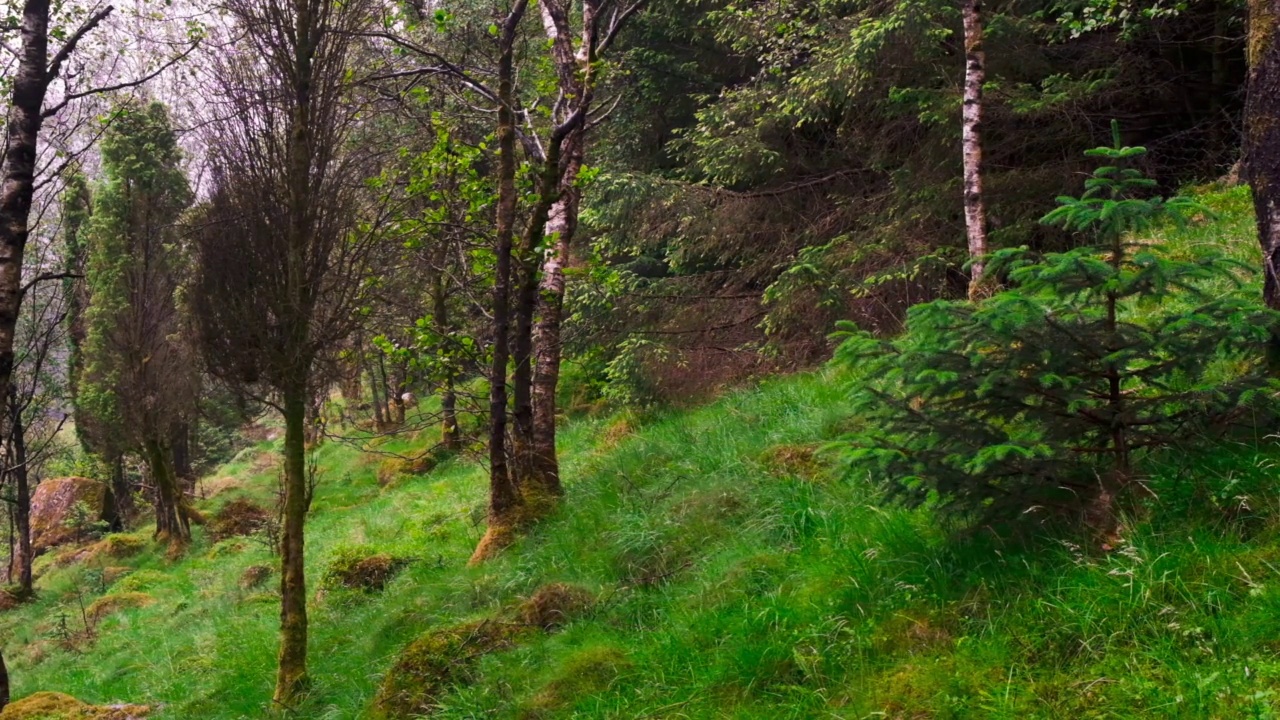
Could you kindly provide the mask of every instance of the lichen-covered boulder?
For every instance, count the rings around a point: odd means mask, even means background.
[[[32,497],[31,514],[32,546],[37,554],[59,545],[81,541],[93,525],[104,523],[109,526],[115,519],[114,501],[107,485],[98,481],[81,477],[48,478],[38,485]]]

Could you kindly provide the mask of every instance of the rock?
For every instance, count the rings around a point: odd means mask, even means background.
[[[9,704],[0,714],[0,720],[139,720],[146,717],[150,710],[148,706],[121,704],[96,706],[85,703],[71,696],[55,692],[38,692]]]
[[[39,554],[55,546],[82,540],[87,528],[74,526],[78,519],[86,524],[106,523],[109,527],[115,520],[115,506],[109,489],[106,484],[87,478],[79,477],[48,478],[38,485],[32,497],[31,516],[32,543],[35,553]],[[85,511],[81,519],[75,516],[81,509]]]

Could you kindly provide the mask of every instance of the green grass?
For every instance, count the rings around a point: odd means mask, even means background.
[[[441,702],[440,717],[937,718],[1272,718],[1280,706],[1280,497],[1274,488],[1280,453],[1268,437],[1187,449],[1152,464],[1152,496],[1128,520],[1123,540],[1109,550],[1082,538],[1058,537],[1014,545],[979,532],[958,536],[928,513],[881,506],[865,478],[842,477],[831,456],[811,453],[856,425],[844,408],[855,379],[829,370],[763,382],[693,411],[574,419],[561,432],[567,505],[498,559],[475,569],[464,564],[483,530],[471,521],[484,502],[484,472],[461,458],[384,489],[375,480],[381,457],[331,442],[318,451],[323,477],[308,528],[308,572],[314,589],[329,560],[353,545],[414,559],[380,594],[326,590],[311,602],[311,693],[298,718],[359,718],[402,647],[424,632],[502,613],[550,581],[576,583],[598,594],[596,607],[558,632],[521,635],[515,647],[479,658]],[[107,592],[146,592],[156,603],[108,616],[93,642],[71,651],[55,641],[60,616],[75,624],[79,606],[103,593],[96,567],[73,566],[44,574],[38,602],[0,616],[16,696],[56,689],[92,702],[123,701],[164,704],[158,718],[257,718],[266,710],[272,684],[278,610],[272,588],[240,590],[239,578],[248,566],[274,562],[259,543],[227,541],[211,547],[201,535],[185,558],[171,562],[153,548],[133,558],[100,562],[136,568]],[[1163,238],[1177,251],[1193,252],[1198,243],[1225,243],[1244,259],[1253,251],[1247,192],[1232,190],[1205,196],[1222,218]],[[275,479],[264,442],[214,474],[239,478],[243,486],[207,502],[211,508],[240,492],[266,502]]]

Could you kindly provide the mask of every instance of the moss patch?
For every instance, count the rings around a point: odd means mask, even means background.
[[[147,607],[156,601],[150,594],[139,592],[124,592],[104,596],[97,599],[86,608],[86,614],[93,622],[97,622],[106,617],[125,610]]]
[[[249,536],[258,532],[270,522],[271,514],[264,508],[248,500],[237,498],[223,505],[214,515],[208,525],[209,535],[214,542],[237,536]]]
[[[120,705],[92,706],[63,693],[50,692],[38,692],[9,704],[0,715],[0,720],[132,720],[145,717],[151,708],[139,705]]]
[[[580,699],[605,690],[631,665],[625,654],[617,648],[609,646],[596,646],[581,650],[568,658],[548,683],[541,688],[528,703],[521,708],[520,716],[527,719],[550,717],[554,711],[562,710],[572,706]]]
[[[338,551],[321,578],[321,587],[329,589],[349,589],[370,592],[381,591],[392,578],[409,562],[405,559],[398,558],[386,553],[379,553],[368,547],[348,547]]]
[[[436,708],[439,698],[455,684],[466,679],[481,656],[510,647],[524,627],[518,624],[481,620],[429,631],[408,645],[385,676],[374,702],[370,716],[376,719],[395,720],[417,717],[431,712]]]

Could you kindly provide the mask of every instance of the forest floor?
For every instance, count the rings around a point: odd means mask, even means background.
[[[1150,462],[1152,496],[1126,520],[1123,538],[1107,549],[1081,536],[1015,543],[980,532],[957,536],[926,511],[883,507],[865,478],[843,476],[827,446],[855,425],[846,408],[852,379],[830,369],[762,382],[696,409],[574,417],[561,430],[567,503],[498,559],[473,568],[465,563],[483,531],[484,471],[461,459],[381,486],[377,476],[385,457],[332,441],[319,448],[320,481],[308,525],[312,692],[296,718],[364,717],[401,651],[416,638],[478,621],[552,626],[514,631],[504,643],[448,659],[433,703],[438,717],[937,718],[1257,718],[1280,716],[1280,449],[1273,438],[1249,438],[1184,450]],[[144,530],[89,559],[58,568],[45,559],[37,601],[0,614],[0,632],[17,696],[57,690],[93,703],[126,702],[155,705],[154,718],[259,718],[269,708],[279,620],[275,578],[249,568],[276,565],[265,544],[243,536],[211,542],[204,527],[184,556],[169,560]],[[1234,189],[1203,196],[1221,216],[1166,237],[1177,252],[1224,241],[1244,260],[1255,256],[1248,192]],[[252,446],[205,481],[222,492],[198,505],[206,516],[239,497],[270,507],[276,481],[274,442]],[[373,552],[391,556],[382,590],[342,589],[334,569]],[[561,618],[539,617],[537,603],[554,583],[568,602]],[[416,441],[401,438],[380,449],[408,451]]]

